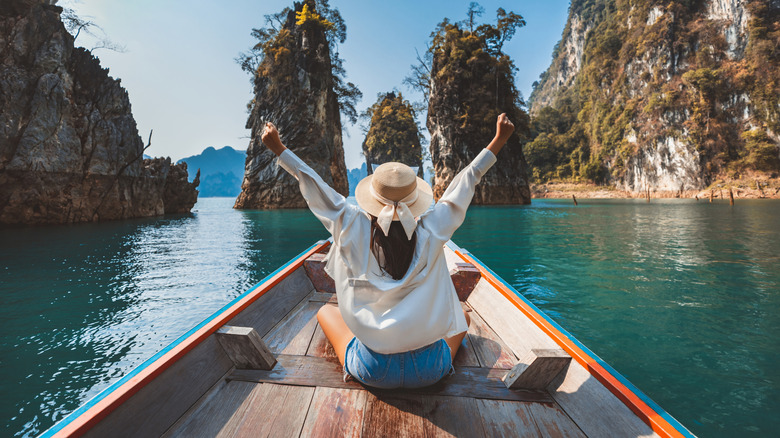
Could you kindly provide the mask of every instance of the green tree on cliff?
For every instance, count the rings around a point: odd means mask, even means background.
[[[288,7],[278,13],[265,16],[266,28],[252,29],[252,35],[258,41],[250,51],[240,54],[236,59],[243,70],[250,74],[254,83],[261,77],[271,82],[266,91],[270,94],[282,94],[286,92],[285,85],[289,76],[294,74],[296,37],[290,29],[291,21],[305,34],[324,29],[328,42],[330,57],[321,65],[316,67],[325,72],[330,72],[334,90],[337,96],[341,113],[354,124],[357,120],[358,115],[355,107],[362,94],[353,83],[343,81],[346,75],[343,65],[343,61],[338,54],[338,45],[346,40],[346,25],[338,10],[330,7],[328,0],[305,0],[297,13]]]
[[[522,16],[501,8],[497,10],[495,24],[486,23],[477,25],[474,20],[481,12],[479,6],[471,3],[464,22],[453,22],[445,18],[432,33],[430,44],[424,56],[419,57],[419,64],[412,67],[412,72],[404,82],[428,96],[428,128],[431,133],[431,156],[436,174],[434,196],[440,196],[454,175],[453,171],[473,159],[493,134],[496,119],[499,114],[506,113],[516,126],[515,133],[509,140],[507,152],[483,186],[476,191],[475,203],[491,204],[502,203],[522,203],[530,201],[525,173],[526,167],[520,142],[527,135],[529,119],[523,108],[524,102],[514,83],[515,66],[511,58],[502,51],[503,46],[525,22]]]
[[[372,165],[376,165],[391,161],[400,162],[413,167],[418,167],[418,175],[423,176],[422,162],[423,156],[421,144],[423,140],[416,118],[414,107],[410,102],[404,99],[401,93],[379,93],[377,102],[368,108],[362,116],[369,120],[365,139],[362,146],[367,165],[368,173],[372,173]]]

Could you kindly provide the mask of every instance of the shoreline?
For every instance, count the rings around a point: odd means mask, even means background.
[[[726,200],[730,199],[729,189],[731,189],[735,200],[744,199],[780,199],[780,180],[774,179],[767,181],[761,181],[758,186],[754,181],[750,186],[742,182],[717,183],[705,189],[676,191],[662,190],[652,190],[648,192],[633,192],[619,189],[612,186],[603,186],[586,183],[568,183],[554,182],[530,185],[531,199],[570,199],[574,196],[579,199],[641,199],[645,198],[670,199],[693,199],[706,200],[713,199]]]
[[[579,199],[642,199],[646,198],[669,199],[699,199],[703,200],[716,199],[729,199],[729,189],[731,189],[735,200],[742,199],[780,199],[780,181],[775,180],[768,182],[761,182],[759,186],[755,184],[751,187],[745,184],[723,183],[699,190],[650,190],[649,197],[647,192],[633,192],[616,188],[612,186],[600,186],[595,184],[579,183],[561,183],[557,182],[540,184],[531,184],[531,199],[569,199],[573,196]]]

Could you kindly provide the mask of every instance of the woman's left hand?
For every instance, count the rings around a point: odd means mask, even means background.
[[[265,127],[261,135],[261,139],[264,144],[273,152],[278,156],[282,154],[286,148],[281,141],[277,128],[270,122],[266,122]]]

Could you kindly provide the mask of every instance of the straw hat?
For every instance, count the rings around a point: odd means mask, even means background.
[[[416,217],[418,217],[428,209],[433,199],[432,189],[424,180],[416,176],[414,171],[408,166],[395,162],[379,165],[373,173],[360,181],[355,191],[356,201],[361,208],[370,214],[378,218],[378,222],[386,236],[389,229],[390,222],[400,219],[409,239],[416,226]]]

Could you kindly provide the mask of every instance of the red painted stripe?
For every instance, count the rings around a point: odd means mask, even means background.
[[[564,334],[552,325],[543,317],[519,298],[514,291],[510,290],[499,280],[468,255],[457,250],[454,252],[465,261],[471,263],[481,271],[483,277],[507,299],[513,304],[588,371],[640,418],[644,422],[650,426],[656,433],[663,437],[684,437],[678,430],[659,415],[635,394],[618,380],[595,360],[575,344]]]
[[[267,280],[252,293],[242,299],[229,308],[221,315],[205,325],[167,353],[110,394],[90,409],[59,431],[54,437],[79,437],[89,430],[169,367],[235,316],[271,289],[287,276],[300,267],[309,256],[328,246],[331,242],[327,241],[306,252],[286,268]]]

